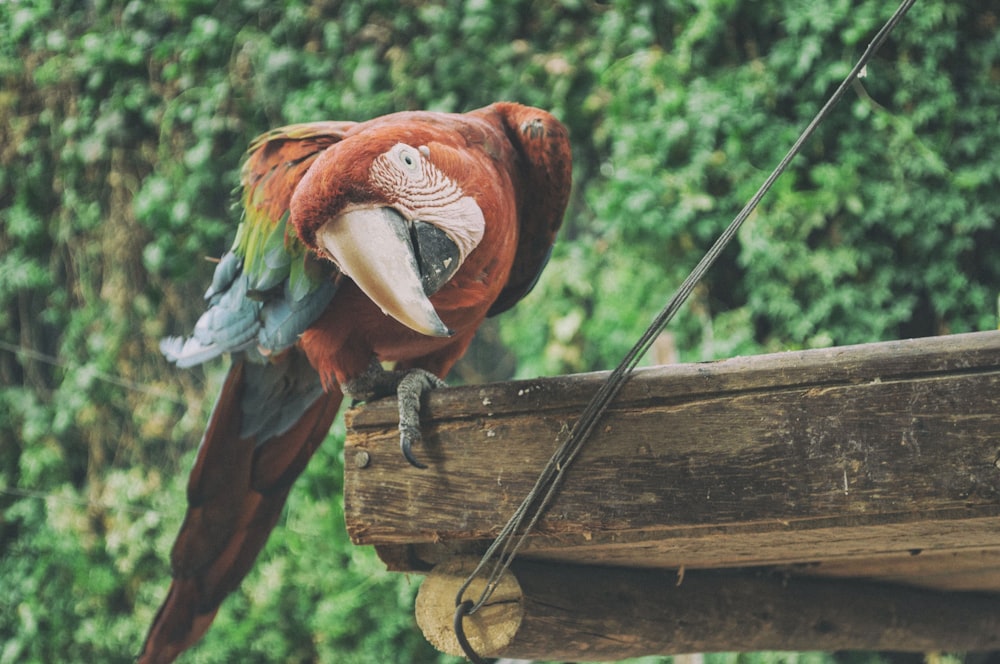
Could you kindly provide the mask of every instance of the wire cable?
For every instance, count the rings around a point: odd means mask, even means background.
[[[687,299],[695,287],[733,239],[743,224],[822,122],[826,119],[847,90],[862,73],[868,63],[912,6],[916,0],[904,0],[875,36],[850,72],[802,132],[784,157],[694,268],[662,310],[653,320],[640,338],[611,373],[588,404],[566,438],[547,463],[533,487],[484,554],[476,567],[460,587],[456,596],[456,629],[464,616],[473,614],[488,600],[555,495],[573,461],[618,393],[627,381],[640,360]],[[494,561],[487,577],[487,583],[479,598],[470,605],[464,595],[469,586],[489,564]],[[477,653],[460,640],[464,653],[473,661],[482,661]]]

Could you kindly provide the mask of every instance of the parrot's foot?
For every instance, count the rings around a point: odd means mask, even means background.
[[[402,375],[397,388],[397,394],[399,414],[400,444],[403,455],[412,466],[424,470],[427,466],[415,459],[411,450],[413,443],[419,443],[422,439],[419,417],[419,412],[423,394],[433,389],[446,386],[445,382],[430,372],[420,369],[411,369]]]
[[[433,389],[446,386],[445,382],[432,373],[422,369],[414,369],[395,371],[384,370],[378,361],[374,359],[363,374],[341,386],[343,393],[357,401],[368,401],[396,394],[398,403],[400,440],[400,448],[405,459],[413,466],[423,470],[428,467],[416,459],[412,452],[413,444],[422,441],[419,414],[423,395]]]

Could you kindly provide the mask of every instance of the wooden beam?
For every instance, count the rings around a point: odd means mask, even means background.
[[[463,626],[470,643],[481,656],[567,661],[620,659],[647,655],[701,652],[772,650],[836,650],[844,648],[921,652],[937,650],[980,651],[1000,649],[1000,597],[968,593],[945,593],[866,583],[787,578],[780,575],[692,572],[679,579],[678,574],[655,571],[547,564],[519,561],[499,583],[497,591],[478,613],[464,619]],[[477,560],[458,558],[434,568],[420,588],[416,608],[417,621],[428,640],[440,650],[457,656],[462,654],[453,630],[456,594]],[[477,599],[481,582],[463,597]]]
[[[822,574],[823,564],[835,565],[837,576],[851,576],[850,560],[901,560],[936,551],[941,560],[985,561],[977,581],[1000,593],[1000,570],[984,552],[1000,551],[1000,332],[988,332],[639,369],[583,451],[524,552],[532,558],[634,567],[705,568],[786,565]],[[386,400],[349,411],[344,510],[349,534],[357,544],[374,544],[395,569],[424,569],[459,552],[479,550],[509,518],[580,411],[605,377],[602,373],[441,390],[431,394],[424,412],[424,444],[414,451],[431,467],[421,471],[408,466],[399,454],[394,401]],[[946,575],[933,575],[935,588],[950,588]],[[906,582],[920,583],[926,569]]]

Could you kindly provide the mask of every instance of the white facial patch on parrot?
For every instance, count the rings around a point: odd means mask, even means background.
[[[485,223],[483,213],[473,198],[465,194],[456,182],[442,173],[429,159],[430,151],[426,146],[415,147],[399,142],[388,151],[375,158],[370,169],[370,177],[373,183],[389,197],[394,207],[410,221],[419,220],[435,225],[445,232],[458,247],[461,262],[479,243],[484,235]]]

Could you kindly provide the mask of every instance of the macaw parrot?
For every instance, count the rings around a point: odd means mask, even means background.
[[[179,367],[191,367],[229,352],[233,360],[198,451],[187,488],[188,510],[171,553],[172,585],[152,624],[138,661],[143,664],[170,662],[204,635],[224,598],[239,586],[273,529],[293,483],[327,433],[345,395],[360,401],[399,394],[401,452],[419,468],[411,446],[420,440],[418,414],[422,392],[438,386],[453,364],[462,356],[484,318],[507,310],[530,291],[547,261],[569,197],[571,158],[566,128],[547,112],[513,103],[498,103],[466,114],[402,112],[363,122],[319,122],[286,126],[264,134],[251,143],[241,173],[243,216],[231,249],[219,260],[205,297],[208,305],[189,339],[165,338],[160,350]]]

